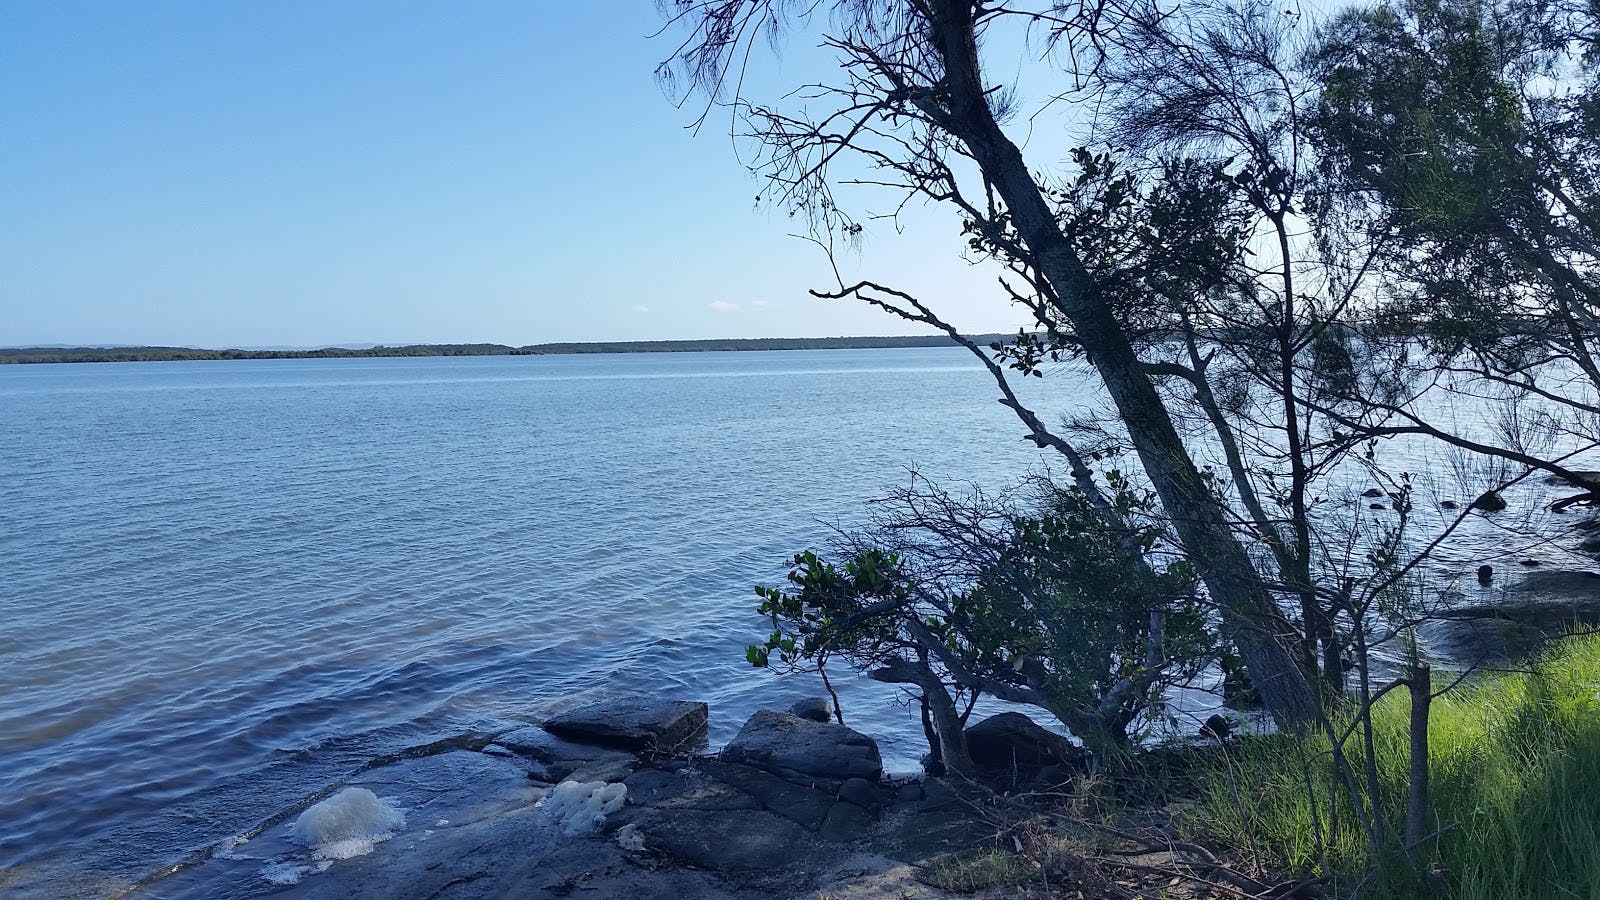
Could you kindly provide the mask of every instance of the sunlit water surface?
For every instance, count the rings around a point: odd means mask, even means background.
[[[464,730],[501,727],[584,697],[628,690],[711,702],[711,742],[726,741],[750,711],[818,693],[814,682],[778,679],[747,667],[742,648],[763,633],[751,585],[781,580],[786,555],[828,540],[828,523],[860,521],[866,500],[908,483],[908,464],[943,481],[1001,485],[1042,464],[974,361],[960,349],[416,359],[243,361],[0,367],[0,820],[0,885],[56,881],[64,892],[102,892],[244,830],[376,755]],[[851,724],[880,738],[891,769],[912,770],[923,745],[914,717],[884,685],[844,683]],[[1095,402],[1090,380],[1068,373],[1043,383],[1038,405],[1050,415]],[[1529,552],[1490,533],[1439,563],[1441,573],[1491,555]],[[1431,465],[1402,455],[1398,469]]]

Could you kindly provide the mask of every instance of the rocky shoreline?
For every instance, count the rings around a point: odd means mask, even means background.
[[[989,814],[993,797],[1065,785],[1086,770],[1086,754],[1072,742],[1011,711],[968,726],[971,754],[983,771],[976,783],[930,777],[889,777],[874,739],[835,721],[827,699],[804,700],[785,711],[758,709],[723,749],[707,752],[707,703],[629,695],[601,700],[507,730],[462,736],[380,759],[251,832],[131,888],[154,897],[417,898],[562,897],[611,898],[952,897],[932,875],[943,862],[1007,839]],[[1600,574],[1552,571],[1528,573],[1507,600],[1463,606],[1451,618],[1431,625],[1434,648],[1466,662],[1507,658],[1572,624],[1600,622]],[[372,843],[369,852],[335,860],[295,839],[292,820],[315,802],[349,788],[367,789],[404,813],[404,825]],[[625,792],[625,802],[576,834],[551,814],[543,800],[561,784]]]
[[[981,785],[886,777],[874,739],[828,719],[826,701],[804,701],[787,712],[760,709],[720,753],[704,753],[708,707],[703,703],[623,696],[573,709],[541,723],[440,744],[379,763],[337,786],[370,790],[404,812],[405,825],[361,855],[331,860],[296,842],[288,816],[250,839],[227,843],[198,864],[145,887],[155,896],[417,898],[550,897],[711,898],[847,896],[925,898],[950,896],[925,878],[929,861],[996,837],[980,811]],[[1067,740],[1012,712],[973,725],[974,756],[987,763],[992,787],[1058,784],[1081,771],[1082,754]],[[540,803],[556,784],[623,784],[627,802],[590,834],[568,834]]]

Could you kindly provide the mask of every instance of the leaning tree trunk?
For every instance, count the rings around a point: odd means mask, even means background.
[[[1063,233],[1016,145],[1002,131],[988,106],[981,79],[971,0],[931,0],[931,38],[944,63],[944,97],[917,98],[918,107],[965,146],[1005,206],[1038,271],[1051,283],[1060,312],[1071,322],[1127,429],[1131,441],[1181,540],[1200,568],[1205,585],[1222,610],[1225,629],[1237,647],[1254,686],[1279,725],[1297,725],[1313,720],[1319,702],[1295,651],[1299,636],[1282,613],[1209,493],[1124,330]]]
[[[921,690],[921,699],[933,730],[930,742],[930,750],[937,749],[938,755],[948,774],[971,776],[975,769],[967,744],[963,721],[954,701],[941,680],[930,667],[924,655],[917,660],[895,657],[883,661],[881,665],[868,673],[869,677],[882,682],[914,685]]]

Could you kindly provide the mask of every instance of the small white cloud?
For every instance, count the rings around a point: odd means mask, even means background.
[[[635,305],[630,308],[632,312],[640,314],[647,314],[651,312],[650,308],[644,305]]]
[[[740,311],[741,306],[737,303],[721,300],[718,300],[708,303],[709,308],[717,312],[732,313]]]

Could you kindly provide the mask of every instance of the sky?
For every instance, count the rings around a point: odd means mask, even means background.
[[[427,342],[540,342],[917,333],[917,329],[853,301],[819,301],[806,292],[833,282],[827,259],[815,246],[793,236],[797,223],[753,202],[761,186],[745,169],[724,116],[695,133],[688,127],[699,107],[676,108],[652,74],[673,45],[651,0],[468,2],[166,0],[0,0],[0,345],[159,344],[221,348]],[[1012,331],[1023,319],[985,273],[959,259],[959,222],[946,211],[912,209],[897,227],[871,224],[859,252],[845,259],[846,277],[870,277],[921,292],[967,331]],[[826,75],[826,60],[803,43],[776,60],[762,60],[752,90],[773,93]]]

